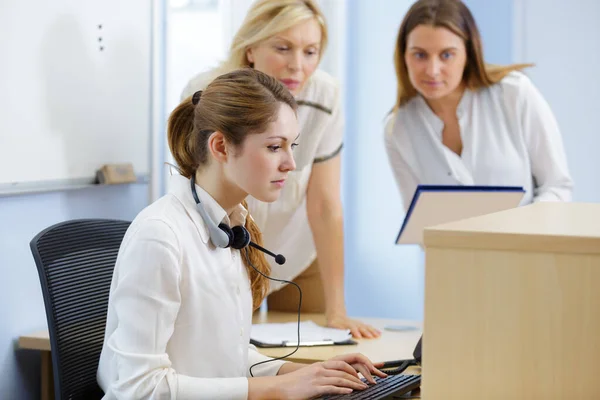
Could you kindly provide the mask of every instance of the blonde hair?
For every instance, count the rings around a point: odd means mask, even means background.
[[[168,143],[180,173],[189,179],[199,168],[209,162],[208,137],[217,130],[224,135],[228,143],[240,147],[247,135],[264,131],[272,121],[277,120],[280,104],[286,104],[296,111],[297,107],[295,99],[283,84],[266,74],[248,67],[219,76],[203,91],[199,91],[184,100],[170,115],[167,128]],[[244,261],[250,279],[254,308],[258,308],[268,291],[268,280]],[[254,266],[265,275],[270,275],[270,267],[261,252],[252,247],[248,247],[248,257]],[[248,215],[245,226],[254,242],[262,246],[262,235],[252,218]],[[247,205],[244,201],[242,205],[247,209]]]
[[[464,3],[459,0],[418,0],[411,7],[405,16],[400,26],[395,47],[394,60],[397,82],[397,96],[394,110],[396,110],[418,94],[410,81],[405,60],[407,37],[417,26],[422,25],[446,28],[463,39],[465,43],[467,58],[463,79],[469,89],[474,89],[490,86],[497,83],[512,71],[519,70],[533,65],[531,64],[515,64],[504,66],[491,65],[484,62],[481,36],[472,14]]]
[[[328,36],[325,18],[320,8],[314,0],[258,0],[253,3],[240,27],[234,37],[231,45],[228,58],[218,69],[221,73],[243,67],[252,67],[247,58],[246,53],[248,49],[265,40],[298,24],[308,20],[314,18],[320,26],[322,35],[319,50],[319,59],[321,58],[327,43]]]

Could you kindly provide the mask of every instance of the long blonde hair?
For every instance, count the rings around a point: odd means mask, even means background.
[[[276,119],[281,104],[287,104],[296,112],[297,106],[295,99],[283,84],[266,74],[249,68],[232,71],[218,77],[208,85],[204,91],[199,91],[184,100],[170,115],[167,128],[168,143],[180,173],[188,178],[209,161],[208,138],[215,131],[221,132],[230,144],[241,147],[247,135],[265,131],[270,123]],[[250,279],[254,308],[258,308],[268,291],[268,280],[246,263],[246,268]],[[252,247],[248,247],[248,258],[259,271],[268,276],[271,268],[261,252]],[[262,246],[262,235],[252,218],[248,216],[245,226],[254,242]],[[248,209],[244,201],[243,206]]]
[[[328,38],[327,27],[324,15],[315,0],[258,0],[253,3],[240,27],[234,37],[231,45],[228,58],[218,69],[220,73],[243,67],[251,67],[246,54],[248,49],[265,40],[296,25],[312,18],[316,20],[320,26],[322,35],[319,50],[319,60],[326,47]]]
[[[472,14],[465,4],[459,0],[418,0],[411,7],[405,16],[400,26],[395,47],[394,60],[397,82],[397,96],[394,110],[396,110],[417,95],[417,91],[410,81],[405,60],[407,37],[417,26],[422,25],[445,28],[464,39],[467,55],[467,63],[464,70],[463,79],[469,89],[474,89],[490,86],[498,82],[511,72],[532,66],[532,64],[515,64],[504,66],[491,65],[484,62],[481,36]]]

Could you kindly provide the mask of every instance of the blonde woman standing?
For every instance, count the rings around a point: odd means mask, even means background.
[[[289,173],[286,185],[277,201],[268,204],[249,197],[248,204],[254,218],[262,232],[266,246],[284,255],[288,261],[282,266],[273,264],[272,277],[295,281],[303,290],[303,312],[325,312],[329,326],[350,329],[354,337],[377,337],[381,333],[372,327],[348,318],[345,307],[344,282],[343,217],[340,193],[340,169],[343,129],[342,99],[339,86],[331,76],[317,68],[327,43],[327,29],[322,12],[313,0],[258,0],[252,6],[233,40],[227,62],[215,70],[199,74],[190,81],[182,93],[182,99],[205,87],[215,75],[241,67],[250,67],[273,76],[285,85],[297,100],[300,129],[299,146],[294,152],[296,170]],[[294,287],[271,287],[272,292],[267,299],[269,310],[297,311],[298,293]]]

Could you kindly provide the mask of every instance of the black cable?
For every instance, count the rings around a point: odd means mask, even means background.
[[[396,375],[401,373],[405,370],[410,366],[417,365],[416,360],[398,360],[396,361],[385,362],[383,366],[379,369],[389,375]]]
[[[251,262],[248,255],[248,246],[245,249],[245,257],[248,264],[257,272],[264,277],[270,280],[282,283],[286,283],[294,285],[298,289],[299,293],[298,315],[297,328],[297,344],[295,349],[290,353],[284,356],[256,363],[249,367],[249,372],[251,377],[255,377],[252,372],[252,368],[259,365],[278,360],[284,359],[292,355],[297,352],[300,346],[300,317],[301,313],[302,293],[301,288],[295,283],[290,281],[273,278],[266,275],[257,269]]]

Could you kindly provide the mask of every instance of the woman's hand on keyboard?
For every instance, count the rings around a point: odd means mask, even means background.
[[[356,368],[346,361],[345,358],[356,364],[356,355],[339,356],[323,362],[311,364],[292,372],[277,376],[277,398],[284,399],[306,399],[324,396],[325,395],[348,394],[355,390],[362,390],[369,387],[361,381],[358,375]],[[366,357],[362,356],[366,360],[370,363]]]
[[[374,380],[372,375],[375,375],[384,378],[388,375],[378,369],[377,370],[377,366],[382,366],[383,364],[374,365],[367,357],[362,354],[358,353],[353,353],[335,357],[331,360],[340,360],[345,362],[351,365],[355,370],[363,375],[368,382],[375,384],[375,380]]]

